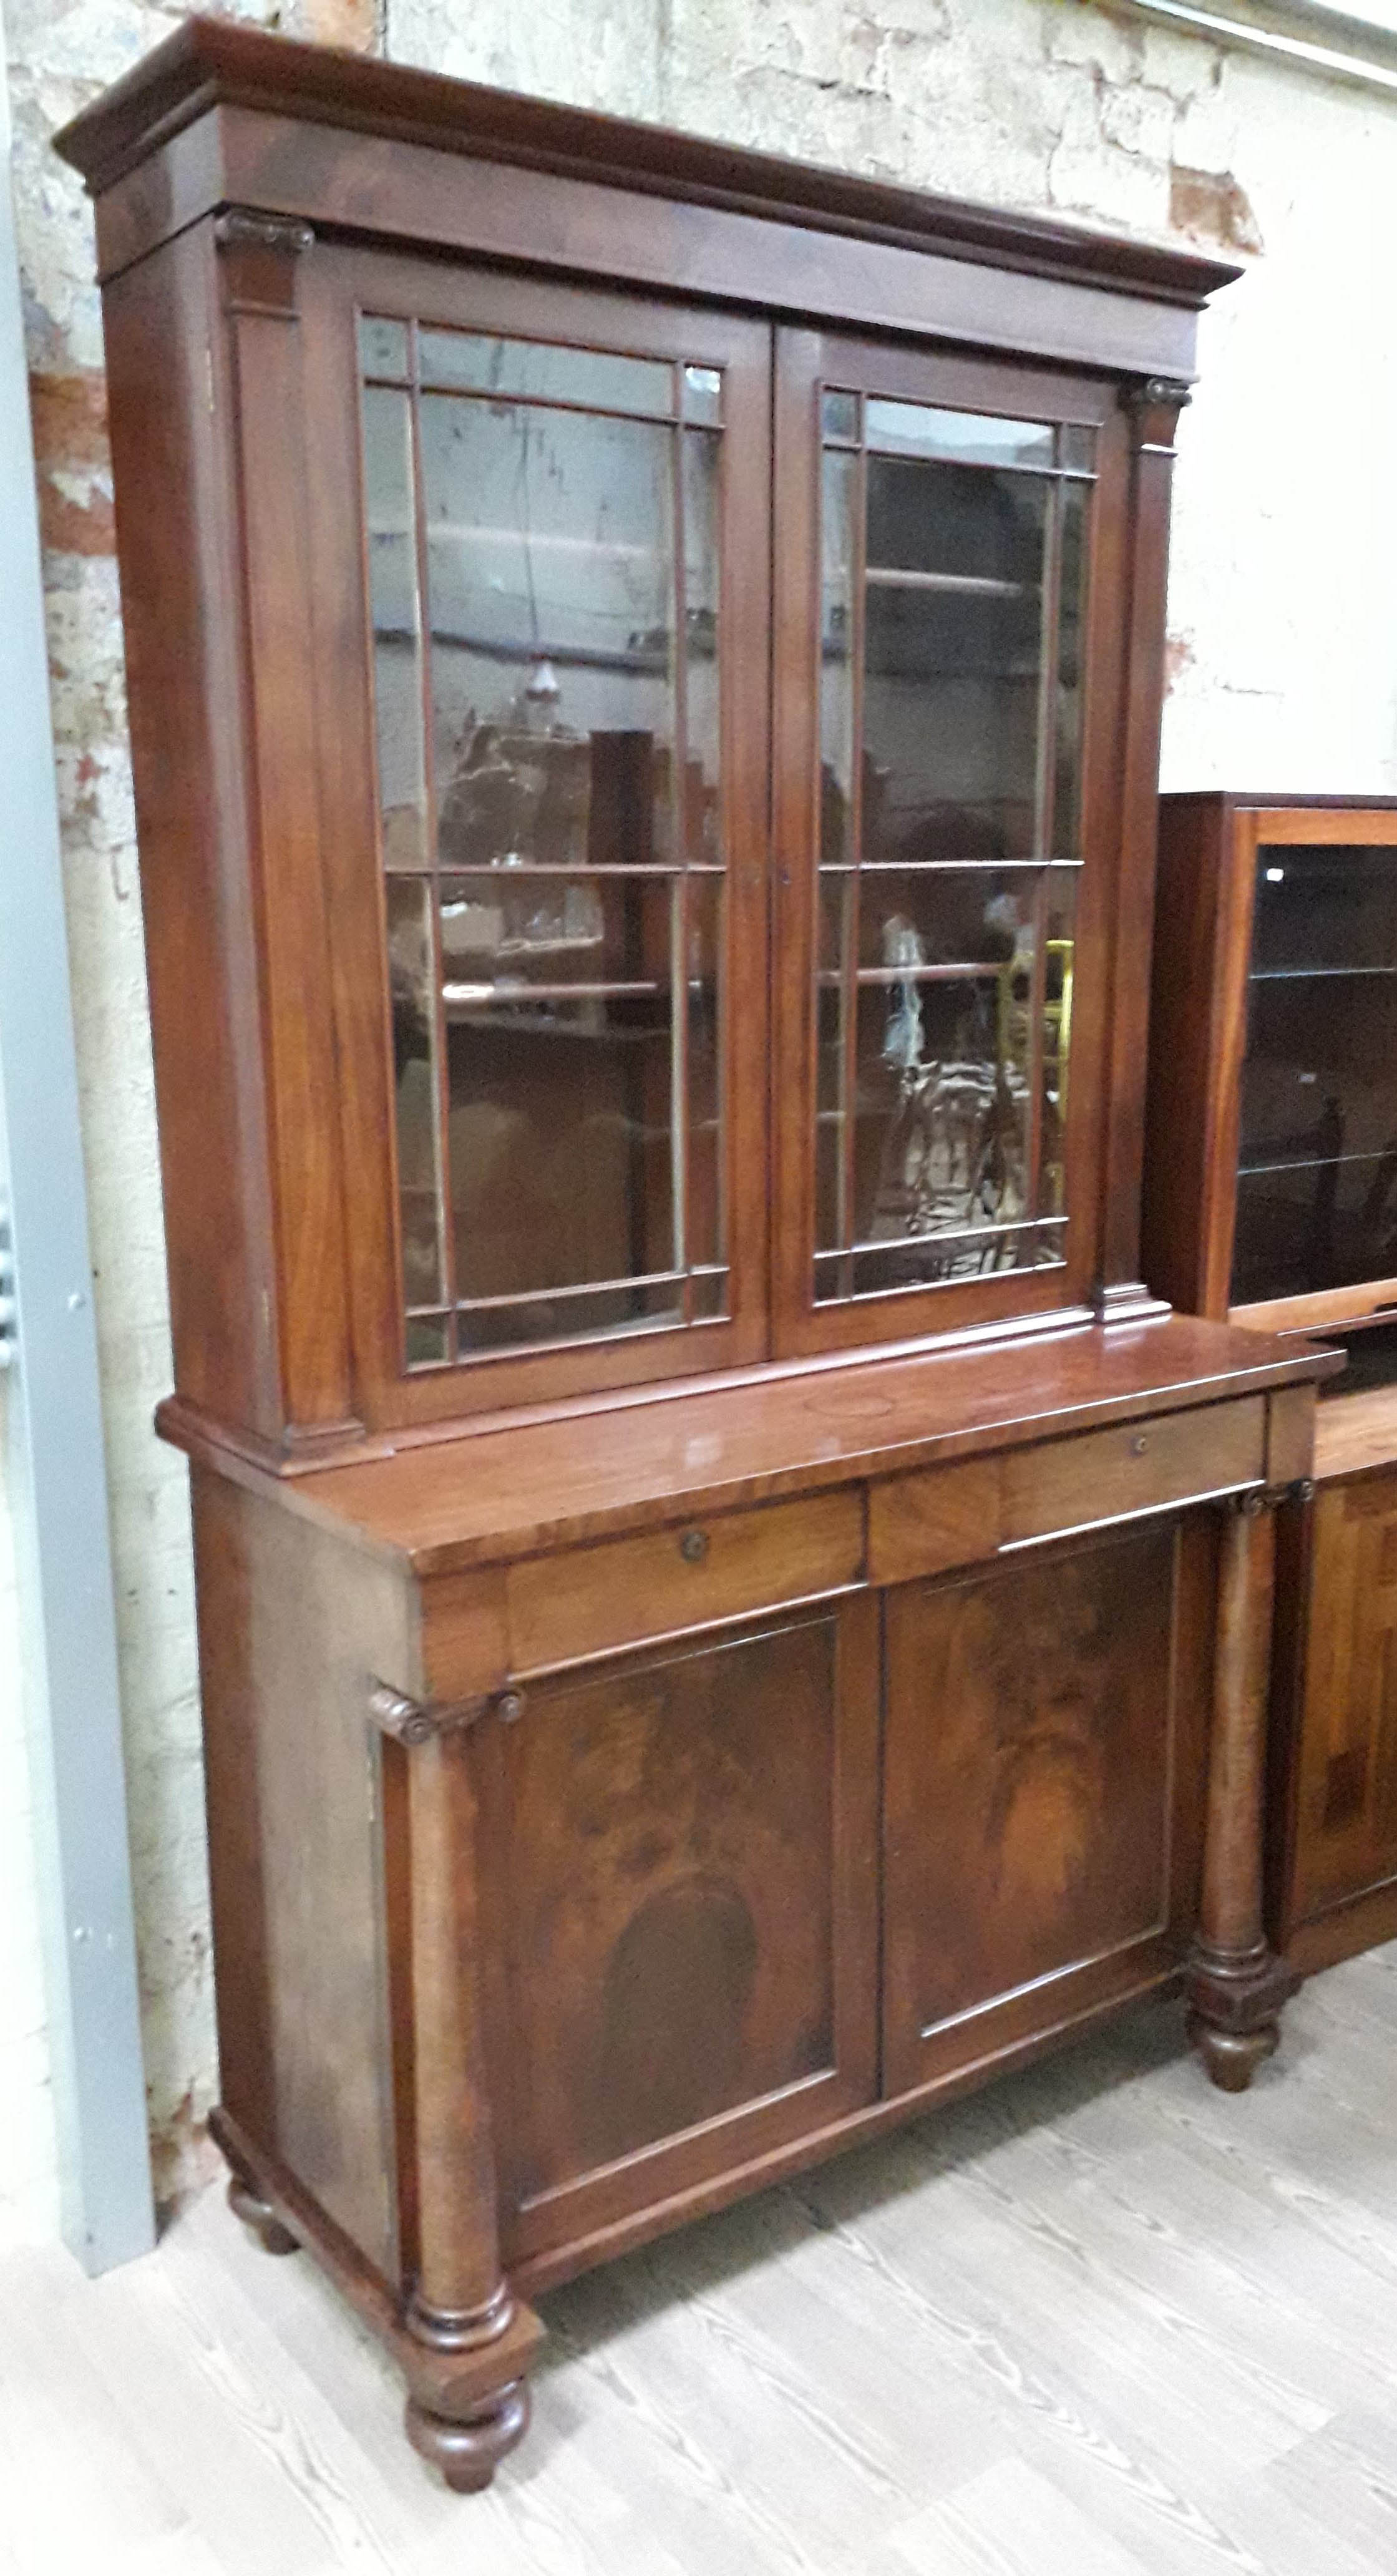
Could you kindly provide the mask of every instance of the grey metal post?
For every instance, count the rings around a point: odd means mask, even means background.
[[[12,1282],[0,1283],[0,1320],[13,1336],[5,1415],[25,1660],[26,1715],[36,1815],[64,2237],[94,2274],[150,2249],[154,2235],[121,1739],[112,1567],[60,855],[33,460],[11,181],[11,132],[2,43],[0,47],[0,637],[0,1167],[7,1175]]]

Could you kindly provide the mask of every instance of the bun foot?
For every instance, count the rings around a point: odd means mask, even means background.
[[[455,2420],[433,2414],[409,2397],[404,2415],[408,2438],[420,2455],[439,2471],[449,2488],[458,2493],[476,2493],[487,2487],[500,2460],[520,2441],[529,2423],[530,2403],[527,2382],[521,2379],[510,2383]]]
[[[238,2218],[258,2240],[267,2253],[280,2256],[299,2251],[299,2241],[283,2223],[269,2204],[258,2196],[248,2184],[235,2173],[229,2183],[227,2193],[228,2204]]]
[[[1259,1941],[1251,1951],[1235,1955],[1198,1943],[1188,1973],[1188,2033],[1213,2084],[1232,2094],[1246,2091],[1259,2065],[1278,2048],[1280,2010],[1298,1982],[1286,1963]]]
[[[1249,2032],[1241,2033],[1212,2027],[1195,2013],[1188,2018],[1188,2036],[1200,2055],[1209,2078],[1217,2088],[1235,2094],[1247,2090],[1259,2065],[1278,2048],[1279,2026],[1275,2021]]]

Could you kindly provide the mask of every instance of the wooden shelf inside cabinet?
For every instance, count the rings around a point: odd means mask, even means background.
[[[1262,1725],[1277,1526],[1308,1470],[1321,1352],[1169,1313],[1141,1275],[1140,1142],[1171,459],[1202,306],[1235,272],[1190,253],[989,211],[194,18],[58,139],[96,198],[177,1382],[159,1422],[191,1454],[221,2075],[235,2205],[272,2251],[305,2244],[403,2366],[411,2441],[459,2489],[479,2488],[526,2428],[537,2291],[1029,2057],[1137,1997],[1184,1985],[1208,2072],[1236,2088],[1274,2044],[1285,1983],[1261,1922]]]

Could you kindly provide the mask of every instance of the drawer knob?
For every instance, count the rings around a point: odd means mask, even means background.
[[[707,1534],[702,1529],[691,1529],[683,1534],[680,1541],[680,1553],[683,1560],[691,1565],[702,1563],[708,1552],[709,1542]]]
[[[1147,1453],[1149,1444],[1147,1434],[1139,1433],[1131,1440],[1131,1454],[1137,1457],[1143,1456]]]
[[[524,1699],[522,1693],[515,1691],[506,1691],[500,1695],[496,1704],[497,1714],[501,1721],[510,1724],[520,1721],[524,1712]]]

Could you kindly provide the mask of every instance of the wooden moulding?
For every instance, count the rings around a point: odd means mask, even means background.
[[[397,157],[426,149],[652,193],[661,198],[948,255],[1039,279],[1067,278],[1123,296],[1194,311],[1241,270],[1197,253],[960,201],[781,159],[654,126],[583,111],[362,56],[291,43],[221,19],[192,17],[62,131],[55,144],[100,197],[219,107],[280,115],[365,138],[391,135]]]

